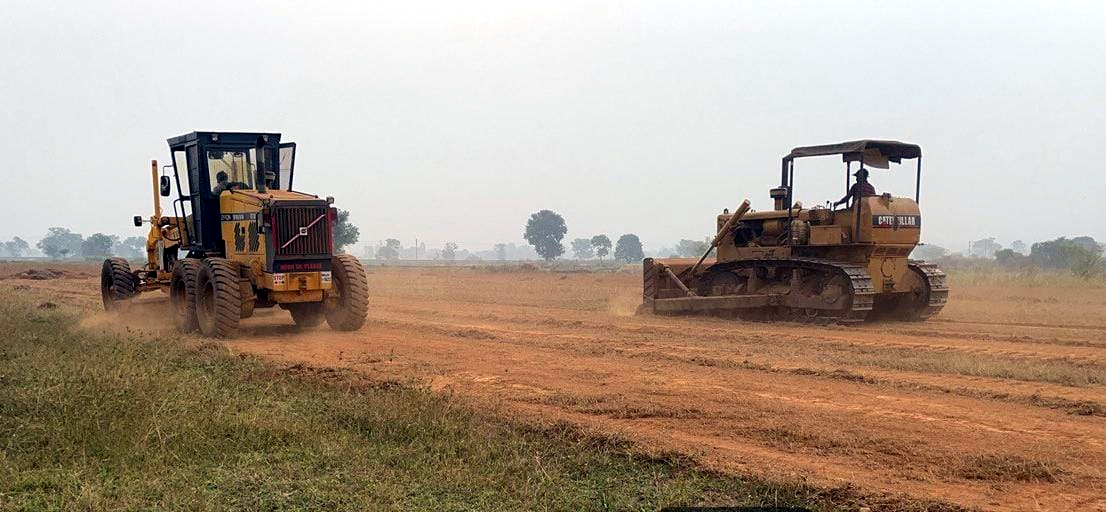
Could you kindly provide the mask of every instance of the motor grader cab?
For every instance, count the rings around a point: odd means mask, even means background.
[[[183,332],[199,329],[204,335],[226,337],[236,334],[241,319],[251,317],[255,308],[279,307],[289,310],[297,325],[312,326],[326,320],[333,329],[354,330],[363,326],[367,313],[367,283],[364,270],[356,257],[333,253],[332,233],[336,215],[332,200],[293,190],[295,143],[281,143],[279,133],[194,132],[168,140],[173,162],[159,172],[156,160],[150,164],[154,187],[154,214],[146,219],[136,215],[135,226],[149,225],[146,264],[133,271],[125,259],[111,258],[104,262],[101,278],[103,303],[111,310],[142,292],[160,290],[169,293],[176,326]],[[161,197],[171,198],[167,210],[163,216]]]
[[[921,147],[896,141],[862,140],[838,144],[795,148],[782,158],[781,185],[770,190],[773,210],[752,211],[747,200],[734,212],[717,216],[716,233],[709,250],[699,259],[644,259],[643,311],[658,313],[729,313],[758,318],[851,323],[881,316],[906,320],[923,320],[938,312],[945,304],[948,292],[944,274],[933,264],[907,259],[920,240],[921,216],[919,207],[921,174]],[[806,208],[794,201],[796,159],[840,154],[845,167],[845,189],[852,196],[842,209],[831,205]],[[887,167],[905,160],[917,160],[914,197],[897,197],[887,193],[868,196],[852,185],[853,168]],[[714,249],[718,255],[713,263],[703,264]]]

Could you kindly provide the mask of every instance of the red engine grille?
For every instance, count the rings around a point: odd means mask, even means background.
[[[276,256],[282,256],[330,255],[331,250],[330,229],[326,206],[284,206],[273,208],[273,230],[275,234]]]

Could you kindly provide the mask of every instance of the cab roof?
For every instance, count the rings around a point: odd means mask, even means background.
[[[882,140],[870,140],[866,139],[835,144],[801,147],[794,148],[789,154],[784,156],[784,160],[790,160],[795,158],[842,154],[845,161],[852,161],[859,160],[862,154],[869,158],[875,153],[894,163],[900,163],[902,159],[912,159],[921,157],[921,148],[917,145],[898,141]]]
[[[183,147],[194,143],[211,144],[243,145],[256,146],[259,137],[266,145],[275,144],[279,145],[281,134],[269,132],[225,132],[203,131],[193,131],[193,132],[167,139],[169,146],[174,149]]]

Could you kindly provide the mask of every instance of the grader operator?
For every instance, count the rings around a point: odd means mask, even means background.
[[[775,207],[766,211],[751,211],[748,199],[732,214],[726,212],[717,217],[716,234],[707,252],[700,259],[644,259],[642,311],[665,314],[682,313],[733,314],[761,319],[854,323],[880,316],[904,320],[924,320],[941,310],[949,296],[944,274],[934,264],[907,259],[920,240],[921,218],[919,207],[921,170],[921,147],[896,141],[864,140],[836,144],[796,148],[782,158],[781,185],[769,191]],[[793,200],[795,159],[829,155],[840,155],[845,165],[846,196],[835,204],[805,208]],[[886,168],[905,159],[917,160],[914,197],[895,197],[888,193],[879,194],[867,181],[868,167]],[[706,257],[717,249],[716,261],[705,265]],[[851,185],[849,176],[857,176],[858,182]]]
[[[101,271],[102,300],[106,309],[115,309],[142,292],[157,290],[168,292],[176,326],[183,333],[199,329],[205,336],[230,337],[237,333],[241,319],[251,317],[255,309],[278,306],[289,311],[297,326],[315,326],[324,320],[336,330],[357,330],[367,317],[368,293],[366,274],[358,259],[346,254],[334,254],[332,236],[336,213],[332,200],[293,190],[295,143],[280,143],[280,133],[194,132],[168,140],[173,162],[160,177],[157,161],[150,163],[154,187],[154,212],[150,218],[134,217],[135,226],[150,225],[145,266],[132,270],[124,258],[108,258]],[[175,188],[176,196],[171,202],[172,216],[163,216],[160,197],[170,197]]]

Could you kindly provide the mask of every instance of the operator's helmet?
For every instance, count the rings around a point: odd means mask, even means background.
[[[228,176],[226,172],[224,171],[219,171],[216,176],[217,182],[224,182],[228,181]]]
[[[859,170],[854,173],[854,175],[858,178],[866,179],[869,175],[868,169],[864,168],[860,168]]]

